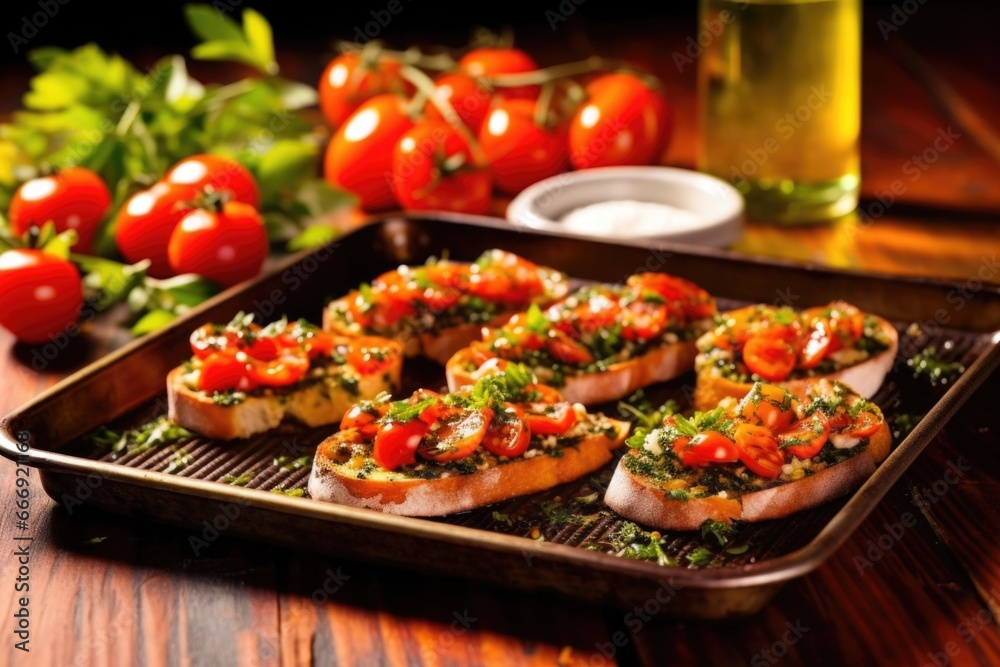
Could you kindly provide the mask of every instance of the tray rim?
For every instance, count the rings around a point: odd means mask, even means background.
[[[317,251],[316,247],[285,257],[253,280],[221,292],[158,331],[131,342],[81,368],[0,419],[0,452],[5,458],[48,472],[82,475],[96,474],[107,480],[298,515],[402,534],[410,537],[470,545],[539,559],[568,561],[577,566],[656,581],[665,578],[684,587],[705,589],[730,589],[781,583],[804,575],[822,565],[857,528],[959,408],[967,401],[987,376],[1000,365],[1000,329],[990,332],[973,332],[990,341],[990,345],[931,409],[914,429],[813,538],[799,549],[777,557],[739,566],[694,569],[661,566],[651,562],[632,560],[568,545],[537,541],[523,537],[414,517],[389,515],[378,511],[277,494],[114,464],[28,446],[28,452],[20,451],[14,430],[19,419],[55,400],[67,389],[181,328],[186,329],[207,310],[279,274]],[[674,243],[644,243],[635,241],[597,240],[612,245],[659,250],[728,261],[734,260],[797,270],[815,271],[949,289],[963,286],[957,281],[828,267]],[[382,216],[337,238],[328,248],[371,226],[384,225],[395,219],[431,220],[510,231],[513,227],[503,219],[455,214],[392,214]],[[594,238],[531,230],[534,235],[590,241]],[[1000,286],[983,286],[985,290],[1000,296]]]

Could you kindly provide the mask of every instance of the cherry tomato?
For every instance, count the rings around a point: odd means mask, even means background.
[[[484,166],[477,165],[466,140],[447,122],[436,120],[425,120],[418,123],[402,135],[394,147],[392,174],[393,192],[397,201],[407,210],[441,210],[473,214],[483,214],[489,211],[492,181],[489,170]]]
[[[735,443],[739,451],[740,460],[746,465],[749,470],[760,476],[773,479],[780,475],[785,460],[778,448],[776,439],[773,433],[765,427],[746,423],[741,423],[736,426],[735,437]]]
[[[467,457],[472,454],[483,440],[488,426],[493,417],[492,410],[465,410],[459,409],[455,415],[440,423],[440,427],[435,430],[431,428],[432,438],[425,437],[418,447],[418,451],[423,458],[439,462],[459,460]]]
[[[349,190],[359,197],[361,207],[368,210],[390,207],[394,202],[391,180],[386,178],[393,170],[393,150],[402,135],[413,126],[408,114],[406,98],[393,94],[380,94],[362,103],[342,127],[337,130],[328,146],[325,158],[325,177],[331,185]]]
[[[53,221],[57,232],[74,229],[79,237],[73,249],[79,253],[90,254],[92,250],[92,241],[111,203],[111,195],[106,185],[94,171],[80,167],[69,167],[55,174],[30,180],[21,185],[11,199],[8,215],[11,229],[15,235],[22,236],[33,224],[42,227],[47,221]]]
[[[796,356],[792,347],[783,339],[760,336],[756,336],[749,339],[744,346],[743,355],[744,362],[749,370],[765,380],[774,381],[781,381],[787,378],[795,368]]]
[[[482,444],[486,450],[498,456],[515,457],[521,456],[527,449],[530,443],[531,434],[524,410],[518,406],[505,402],[503,410],[495,414],[483,439]]]
[[[344,416],[340,425],[340,430],[355,429],[369,439],[374,438],[377,434],[379,427],[375,422],[386,413],[388,406],[383,403],[379,404],[368,402],[353,405]]]
[[[800,420],[778,434],[777,439],[779,448],[800,459],[809,459],[819,454],[827,441],[830,431],[830,422],[822,412],[816,411],[807,418]]]
[[[641,299],[643,291],[648,290],[659,296],[669,303],[679,305],[684,315],[689,318],[695,320],[713,316],[716,312],[714,301],[706,291],[694,283],[678,277],[667,274],[647,272],[630,276],[627,281],[628,286],[639,291]]]
[[[545,435],[561,435],[570,429],[577,422],[577,415],[572,405],[568,402],[550,403],[535,403],[524,404],[525,418],[532,434]]]
[[[663,304],[652,303],[641,301],[637,301],[628,305],[624,311],[622,335],[626,340],[639,341],[644,341],[652,339],[662,334],[668,322],[669,309]]]
[[[293,347],[297,349],[300,347],[296,342],[294,345],[282,345],[278,338],[274,337],[256,337],[250,345],[245,347],[245,352],[254,359],[262,361],[271,361],[276,359],[281,355],[283,347],[288,348]]]
[[[331,334],[321,331],[314,331],[303,337],[300,343],[307,353],[310,359],[313,359],[320,356],[330,356],[337,345],[337,341]]]
[[[539,69],[537,64],[526,52],[513,48],[479,48],[471,51],[463,56],[459,62],[459,67],[466,73],[474,77],[487,77],[499,74],[513,74],[529,72]],[[518,86],[514,87],[497,88],[496,95],[506,99],[536,99],[539,93],[539,86]]]
[[[220,351],[225,349],[229,343],[229,336],[226,331],[219,332],[214,324],[206,324],[193,331],[189,339],[190,345],[193,353],[198,359],[203,359],[215,352]]]
[[[757,425],[761,425],[772,430],[781,430],[793,422],[796,418],[799,402],[797,398],[780,387],[762,383],[757,383],[747,395],[741,400],[736,409],[737,413],[749,422]]]
[[[269,361],[258,360],[251,357],[248,364],[249,373],[251,378],[256,384],[274,387],[288,386],[296,383],[304,377],[309,368],[309,360],[305,350],[300,349],[283,349],[280,355]]]
[[[173,166],[162,179],[165,183],[189,188],[194,195],[208,188],[218,192],[228,192],[233,200],[247,204],[256,209],[259,205],[259,194],[257,185],[251,173],[240,163],[232,159],[217,155],[207,154],[199,154],[184,159]]]
[[[391,422],[381,425],[375,438],[373,450],[373,458],[378,465],[388,470],[394,470],[404,465],[416,463],[416,451],[422,439],[429,429],[428,425],[422,421],[416,419],[405,423]]]
[[[589,100],[577,110],[569,125],[569,149],[571,162],[576,169],[623,165],[644,165],[659,162],[669,140],[673,122],[672,110],[662,95],[652,90],[637,76],[626,73],[615,73],[602,76],[587,86]]]
[[[675,441],[675,449],[684,465],[689,466],[698,466],[713,463],[734,462],[739,460],[739,451],[733,441],[725,435],[716,431],[707,431],[688,438],[680,438],[686,442],[678,449]]]
[[[860,438],[869,438],[877,432],[883,423],[883,417],[876,410],[878,409],[874,407],[870,409],[862,409],[853,417],[850,425],[842,431],[845,435]]]
[[[447,261],[440,261],[433,264],[428,265],[422,268],[427,279],[443,287],[459,287],[463,282],[468,272],[467,266]]]
[[[383,371],[392,363],[395,352],[391,347],[387,345],[388,341],[384,338],[363,336],[350,340],[347,356],[348,363],[358,370],[360,374],[365,376],[374,375]]]
[[[831,350],[833,339],[828,321],[817,319],[813,323],[800,353],[798,365],[804,369],[811,369],[818,365],[827,355]]]
[[[570,365],[582,366],[594,362],[595,358],[588,348],[570,338],[564,333],[554,330],[545,341],[545,349],[555,360]]]
[[[76,267],[69,261],[36,249],[19,248],[7,250],[0,255],[0,325],[12,332],[18,340],[30,343],[41,343],[57,335],[76,322],[83,302],[81,279]]]
[[[613,327],[620,315],[621,311],[618,301],[601,292],[595,292],[585,301],[571,310],[568,317],[578,331],[585,333],[590,333]],[[567,317],[564,310],[563,318]]]
[[[497,187],[510,194],[516,194],[529,185],[564,171],[568,165],[565,130],[561,128],[549,129],[540,127],[534,122],[535,104],[534,100],[502,100],[491,111],[481,129],[479,136],[480,145],[492,171]]]
[[[474,135],[478,134],[490,109],[492,97],[491,92],[486,85],[465,73],[455,72],[442,75],[436,80],[434,96],[436,100],[449,102],[465,125],[469,128]],[[437,108],[432,104],[428,104],[426,108],[426,114],[429,119],[444,120]]]
[[[777,309],[769,306],[753,305],[725,313],[726,325],[726,330],[722,337],[716,342],[731,348],[739,347],[752,337],[760,337],[784,340],[790,344],[795,344],[801,339],[801,326],[798,318],[793,317],[790,322],[776,320]]]
[[[320,105],[324,118],[332,130],[338,129],[362,103],[376,95],[387,93],[409,94],[413,87],[400,76],[401,63],[390,59],[383,59],[370,62],[360,59],[358,52],[339,55],[330,62],[322,74],[318,88]]]
[[[473,266],[464,287],[469,293],[487,300],[513,305],[526,304],[533,298],[543,293],[545,288],[536,265],[530,261],[510,252],[499,250],[492,250],[480,257]]]
[[[223,205],[220,212],[198,209],[185,216],[173,231],[168,246],[168,257],[172,268],[177,274],[194,273],[227,287],[251,278],[259,273],[268,252],[268,241],[263,222],[258,212],[250,205],[238,202],[228,202]]]
[[[222,392],[231,390],[248,391],[258,385],[251,376],[246,362],[238,360],[234,355],[221,352],[215,352],[202,359],[198,384],[199,388],[207,393]]]
[[[161,181],[152,187],[134,194],[119,211],[115,223],[115,239],[119,249],[128,262],[135,263],[148,258],[151,262],[147,274],[155,278],[165,278],[173,275],[167,252],[170,237],[180,220],[193,210],[190,203],[194,195],[188,186],[172,185]]]

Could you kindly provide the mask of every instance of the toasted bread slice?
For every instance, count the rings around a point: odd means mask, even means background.
[[[832,465],[799,480],[738,496],[716,494],[705,498],[674,499],[668,486],[631,471],[625,459],[637,456],[636,452],[628,452],[619,463],[607,490],[605,503],[620,514],[644,524],[667,530],[696,530],[708,519],[727,522],[738,520],[752,522],[780,518],[808,508],[817,506],[850,492],[873,474],[877,465],[889,455],[891,437],[888,426],[884,422],[877,433],[870,438],[866,448],[845,461]]]
[[[562,436],[534,436],[528,450],[523,457],[514,458],[498,457],[481,449],[470,459],[445,464],[428,461],[391,471],[379,467],[371,457],[372,445],[365,443],[350,444],[339,434],[322,442],[318,448],[308,484],[311,498],[407,516],[441,516],[464,511],[547,489],[577,479],[602,467],[611,460],[613,450],[621,446],[629,430],[629,424],[601,417],[589,416]]]
[[[592,405],[618,400],[628,396],[640,388],[675,378],[691,370],[697,353],[695,340],[672,343],[653,348],[638,357],[610,365],[605,371],[573,374],[565,376],[565,384],[558,387],[565,400],[586,405]],[[477,368],[470,347],[461,350],[449,359],[445,367],[448,386],[453,391],[461,387],[474,384],[484,372],[491,372],[490,362],[499,364],[500,360],[491,360],[481,368]],[[535,370],[541,377],[543,371]]]
[[[779,518],[826,502],[858,487],[890,453],[891,433],[879,409],[842,384],[819,380],[799,399],[780,386],[757,383],[740,403],[727,399],[719,408],[707,413],[697,413],[689,420],[669,415],[661,427],[650,431],[640,430],[629,444],[633,447],[620,461],[607,490],[605,503],[622,515],[650,526],[672,530],[696,530],[706,521],[757,521]]]
[[[444,260],[421,266],[401,266],[376,278],[372,283],[330,302],[323,312],[323,330],[347,336],[379,335],[402,343],[406,357],[424,356],[442,365],[456,352],[479,338],[482,327],[500,326],[516,313],[533,304],[545,307],[565,297],[570,288],[565,275],[548,267],[540,266],[509,252],[494,249],[485,251],[473,264]],[[356,311],[359,303],[363,304],[364,316]]]
[[[888,348],[858,363],[828,374],[793,379],[776,384],[784,387],[794,394],[801,395],[807,385],[822,379],[842,382],[853,389],[863,398],[870,398],[877,392],[893,365],[898,349],[898,333],[892,324],[881,318],[877,318],[880,331],[890,343]],[[716,406],[726,397],[740,399],[748,393],[753,385],[752,382],[736,382],[725,377],[710,365],[704,364],[704,356],[699,354],[695,361],[695,367],[699,369],[694,394],[694,409],[699,410],[707,410]]]
[[[185,369],[179,366],[170,372],[167,379],[168,409],[169,418],[182,426],[210,438],[226,440],[243,438],[275,428],[286,419],[292,419],[311,427],[339,422],[350,407],[359,399],[372,398],[382,392],[392,392],[399,387],[403,358],[396,354],[391,363],[379,373],[365,376],[339,365],[330,364],[322,375],[286,388],[276,389],[261,389],[241,395],[238,399],[218,401],[211,395],[193,388],[185,380]],[[346,384],[340,380],[346,372],[354,380]]]

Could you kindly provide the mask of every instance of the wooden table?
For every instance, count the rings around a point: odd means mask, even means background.
[[[549,596],[514,593],[221,537],[203,557],[192,557],[186,531],[75,509],[71,514],[44,495],[36,479],[32,488],[31,655],[12,649],[17,563],[12,555],[0,558],[0,581],[10,588],[0,598],[0,664],[115,665],[186,665],[411,664],[690,664],[957,664],[1000,664],[1000,639],[994,614],[1000,611],[1000,467],[988,435],[956,425],[995,422],[995,398],[1000,381],[993,379],[873,512],[864,525],[824,567],[785,588],[765,611],[754,618],[721,624],[677,623],[654,617],[636,632],[620,613]],[[852,217],[833,226],[796,229],[751,225],[739,248],[745,252],[880,271],[971,279],[1000,252],[1000,143],[989,128],[1000,128],[1000,90],[986,54],[994,47],[966,31],[932,31],[951,6],[922,7],[922,19],[884,39],[869,15],[865,58],[863,155],[865,207],[902,175],[903,163],[930,145],[939,129],[953,127],[962,136],[872,224]],[[679,73],[665,54],[684,47],[688,33],[633,25],[626,38],[591,36],[605,54],[630,58],[661,74],[678,112],[677,134],[667,161],[691,166],[694,155],[693,67]],[[108,321],[99,321],[43,375],[30,370],[30,353],[0,334],[0,414],[14,408],[68,373],[126,340]],[[919,489],[941,479],[949,463],[961,459],[976,465],[937,502],[916,507],[910,502]],[[915,521],[885,554],[859,573],[858,558],[908,511]],[[0,479],[5,506],[0,542],[13,545],[14,468],[3,464]],[[587,50],[586,35],[569,25],[565,42],[538,41],[553,61]],[[609,649],[618,632],[626,645]]]

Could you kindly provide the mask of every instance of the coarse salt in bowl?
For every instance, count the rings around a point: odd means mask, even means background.
[[[713,246],[730,246],[742,236],[743,197],[733,186],[717,178],[699,172],[671,167],[640,166],[598,168],[565,173],[540,181],[521,192],[508,207],[507,218],[511,223],[545,231],[604,239],[654,240]]]

